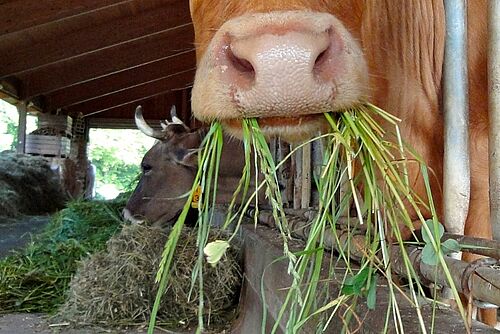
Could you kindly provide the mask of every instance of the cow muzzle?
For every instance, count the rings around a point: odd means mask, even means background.
[[[134,224],[140,224],[144,223],[144,220],[138,219],[127,209],[126,208],[122,210],[122,215],[125,221],[128,221]]]
[[[246,117],[273,118],[268,122],[282,127],[307,122],[306,115],[317,114],[351,106],[362,101],[367,94],[368,71],[361,49],[339,20],[329,13],[293,12],[262,13],[242,16],[226,22],[215,35],[205,54],[200,61],[193,89],[193,111],[196,117],[203,120],[228,120]],[[300,118],[300,122],[293,121]]]

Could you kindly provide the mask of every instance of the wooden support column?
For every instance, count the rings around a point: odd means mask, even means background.
[[[16,105],[18,112],[19,116],[18,127],[17,138],[17,142],[16,149],[17,153],[25,153],[26,130],[27,108],[27,104],[25,101],[21,101]]]
[[[301,208],[309,208],[311,203],[311,185],[312,181],[311,174],[312,170],[311,165],[312,147],[311,143],[308,143],[303,146],[302,151],[302,173],[301,204]]]
[[[315,178],[319,178],[321,174],[323,167],[323,161],[324,149],[323,140],[317,140],[311,143],[312,147],[312,157],[311,155],[312,164],[311,171],[312,169],[311,186],[311,203],[310,207],[318,207],[320,195],[318,191],[317,186],[314,182]]]
[[[302,182],[302,149],[298,149],[293,156],[292,163],[292,167],[294,180],[293,185],[294,185],[293,200],[293,209],[300,209],[302,204],[302,187],[303,183]],[[296,145],[292,145],[292,150],[296,148]]]
[[[293,207],[293,194],[294,190],[293,185],[293,181],[292,160],[294,159],[293,157],[286,160],[282,166],[278,170],[278,179],[280,183],[283,187],[282,192],[282,199],[285,207]],[[287,143],[281,140],[278,140],[277,145],[277,153],[276,162],[279,163],[283,161],[287,157],[291,150],[290,144]]]

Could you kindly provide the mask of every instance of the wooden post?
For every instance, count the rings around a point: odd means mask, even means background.
[[[271,138],[269,142],[269,149],[271,153],[273,161],[274,161],[276,165],[278,163],[277,160],[278,154],[277,156],[278,146],[278,139],[276,138]]]
[[[18,127],[17,138],[17,142],[16,149],[17,153],[25,153],[26,130],[27,108],[27,104],[25,101],[21,101],[16,105],[18,112],[19,116]]]
[[[311,184],[312,180],[311,175],[311,154],[312,156],[311,147],[311,143],[308,143],[303,146],[302,151],[302,176],[301,180],[302,184],[301,193],[301,208],[309,208],[311,203]]]
[[[315,177],[319,177],[321,175],[324,151],[323,140],[317,140],[312,143],[312,158],[311,156],[312,163],[311,192],[311,207],[318,207],[319,203],[319,197],[320,195],[317,188],[317,185],[313,183]]]
[[[302,204],[302,199],[301,201],[302,193],[302,153],[303,149],[298,149],[295,153],[292,160],[292,166],[294,181],[293,204],[293,209],[300,209]],[[296,148],[296,146],[292,146],[292,150]]]
[[[279,174],[278,180],[283,187],[282,192],[282,199],[285,207],[290,207],[290,203],[294,204],[293,203],[293,179],[292,162],[293,158],[289,158],[278,170]],[[290,144],[286,143],[282,140],[278,140],[277,145],[278,145],[277,152],[277,162],[283,161],[291,151]]]

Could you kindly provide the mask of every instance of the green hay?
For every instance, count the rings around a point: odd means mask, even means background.
[[[107,249],[97,253],[85,260],[72,281],[68,300],[59,312],[58,321],[69,321],[74,325],[101,325],[108,326],[141,324],[148,320],[158,287],[154,280],[163,247],[169,232],[141,225],[132,225],[123,227],[122,232],[110,239],[107,244]],[[172,268],[172,277],[166,290],[158,314],[159,322],[169,328],[189,328],[197,318],[199,296],[197,290],[191,291],[191,277],[194,265],[197,260],[197,231],[185,227],[179,237],[180,246]],[[203,316],[205,322],[219,329],[223,328],[235,315],[237,298],[241,281],[241,270],[238,259],[238,247],[233,247],[221,261],[222,266],[212,267],[206,264],[204,268],[205,302],[206,307]],[[209,241],[226,237],[219,232],[211,231]]]
[[[250,163],[251,145],[256,158],[255,169],[261,171],[264,180],[257,188],[263,187],[273,207],[273,217],[282,236],[284,257],[289,261],[288,273],[293,280],[271,333],[276,333],[283,316],[287,315],[287,333],[301,333],[304,329],[304,325],[313,319],[318,332],[325,330],[335,315],[344,320],[344,328],[338,331],[350,332],[350,321],[356,317],[356,306],[365,299],[369,308],[375,307],[377,272],[389,287],[389,295],[386,325],[394,319],[398,331],[405,332],[398,304],[398,298],[403,297],[412,304],[419,320],[420,330],[425,331],[426,326],[420,313],[419,296],[423,296],[423,290],[406,253],[399,228],[400,222],[411,228],[410,210],[415,211],[421,223],[425,222],[422,211],[429,210],[433,215],[429,225],[422,225],[429,235],[434,235],[429,229],[437,230],[438,223],[434,210],[426,166],[416,153],[402,142],[397,124],[400,120],[374,106],[368,104],[358,108],[325,116],[331,128],[331,132],[309,141],[322,140],[325,148],[322,172],[316,177],[320,196],[318,214],[309,228],[311,232],[305,246],[301,251],[294,253],[288,247],[290,233],[281,201],[276,172],[283,161],[275,165],[265,139],[256,119],[242,119],[247,168]],[[214,200],[222,141],[222,131],[220,123],[214,123],[202,144],[197,174],[192,188],[193,192],[200,184],[202,191],[200,198],[198,226],[198,257],[192,278],[192,288],[197,288],[202,297],[204,292],[203,284],[204,274],[201,265],[207,261],[217,264],[217,259],[230,247],[226,241],[208,242],[206,236],[210,228],[209,206]],[[339,255],[347,264],[344,277],[332,277],[336,263],[329,263],[328,277],[322,277],[324,239],[328,237],[338,240],[335,223],[343,213],[349,212],[352,207],[356,210],[359,221],[369,226],[365,241],[365,254],[361,260],[361,267],[359,271],[350,266],[349,242]],[[157,277],[160,286],[152,313],[148,333],[152,333],[163,292],[171,280],[171,268],[177,254],[180,235],[192,196],[191,192],[182,213],[174,226],[165,246]],[[401,248],[410,292],[405,294],[393,279],[386,235],[390,235]],[[412,190],[408,178],[408,163],[416,164],[426,185],[426,198],[419,198]],[[431,240],[437,262],[442,266],[452,287],[453,282],[445,264],[439,241]],[[343,285],[341,295],[330,296],[327,287],[319,283],[334,280]],[[238,218],[237,228],[252,198],[237,212],[228,212],[229,222]],[[247,192],[249,174],[244,172],[238,191]],[[394,129],[394,133],[386,133],[377,122],[384,121]],[[204,332],[204,318],[199,316],[197,333]],[[339,189],[346,186],[349,191],[339,200],[338,195]],[[204,310],[204,300],[200,297],[199,314]],[[362,190],[361,198],[355,189]],[[202,258],[203,250],[208,258]]]
[[[31,215],[48,213],[53,212],[63,207],[66,198],[62,192],[58,177],[56,173],[50,169],[49,163],[44,158],[9,152],[2,152],[0,155],[0,215],[10,217],[26,214]]]
[[[88,202],[78,201],[70,202],[67,208],[54,215],[49,224],[41,234],[36,236],[26,249],[0,260],[0,313],[19,312],[54,312],[60,304],[64,302],[67,289],[72,275],[76,272],[78,261],[92,253],[103,249],[107,240],[120,229],[121,222],[120,213],[126,202],[125,198],[109,202]]]

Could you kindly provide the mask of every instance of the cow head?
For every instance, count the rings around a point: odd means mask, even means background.
[[[137,126],[145,134],[159,140],[146,154],[141,163],[142,172],[138,185],[129,200],[124,211],[124,218],[136,222],[146,221],[157,224],[161,224],[173,220],[183,207],[194,180],[197,167],[197,153],[202,137],[201,131],[192,131],[175,116],[175,106],[172,110],[172,122],[162,123],[162,130],[153,129],[144,121],[141,108],[137,107],[135,118]]]
[[[258,117],[262,130],[269,136],[278,135],[290,141],[299,140],[318,132],[324,125],[322,112],[334,111],[355,105],[365,100],[368,93],[368,71],[361,47],[358,42],[361,26],[360,20],[363,0],[326,1],[322,0],[243,1],[237,0],[216,1],[211,0],[191,0],[190,5],[195,31],[198,67],[192,93],[192,110],[197,118],[206,121],[216,119],[221,120],[229,131],[238,136],[240,125],[240,119],[246,117]]]

